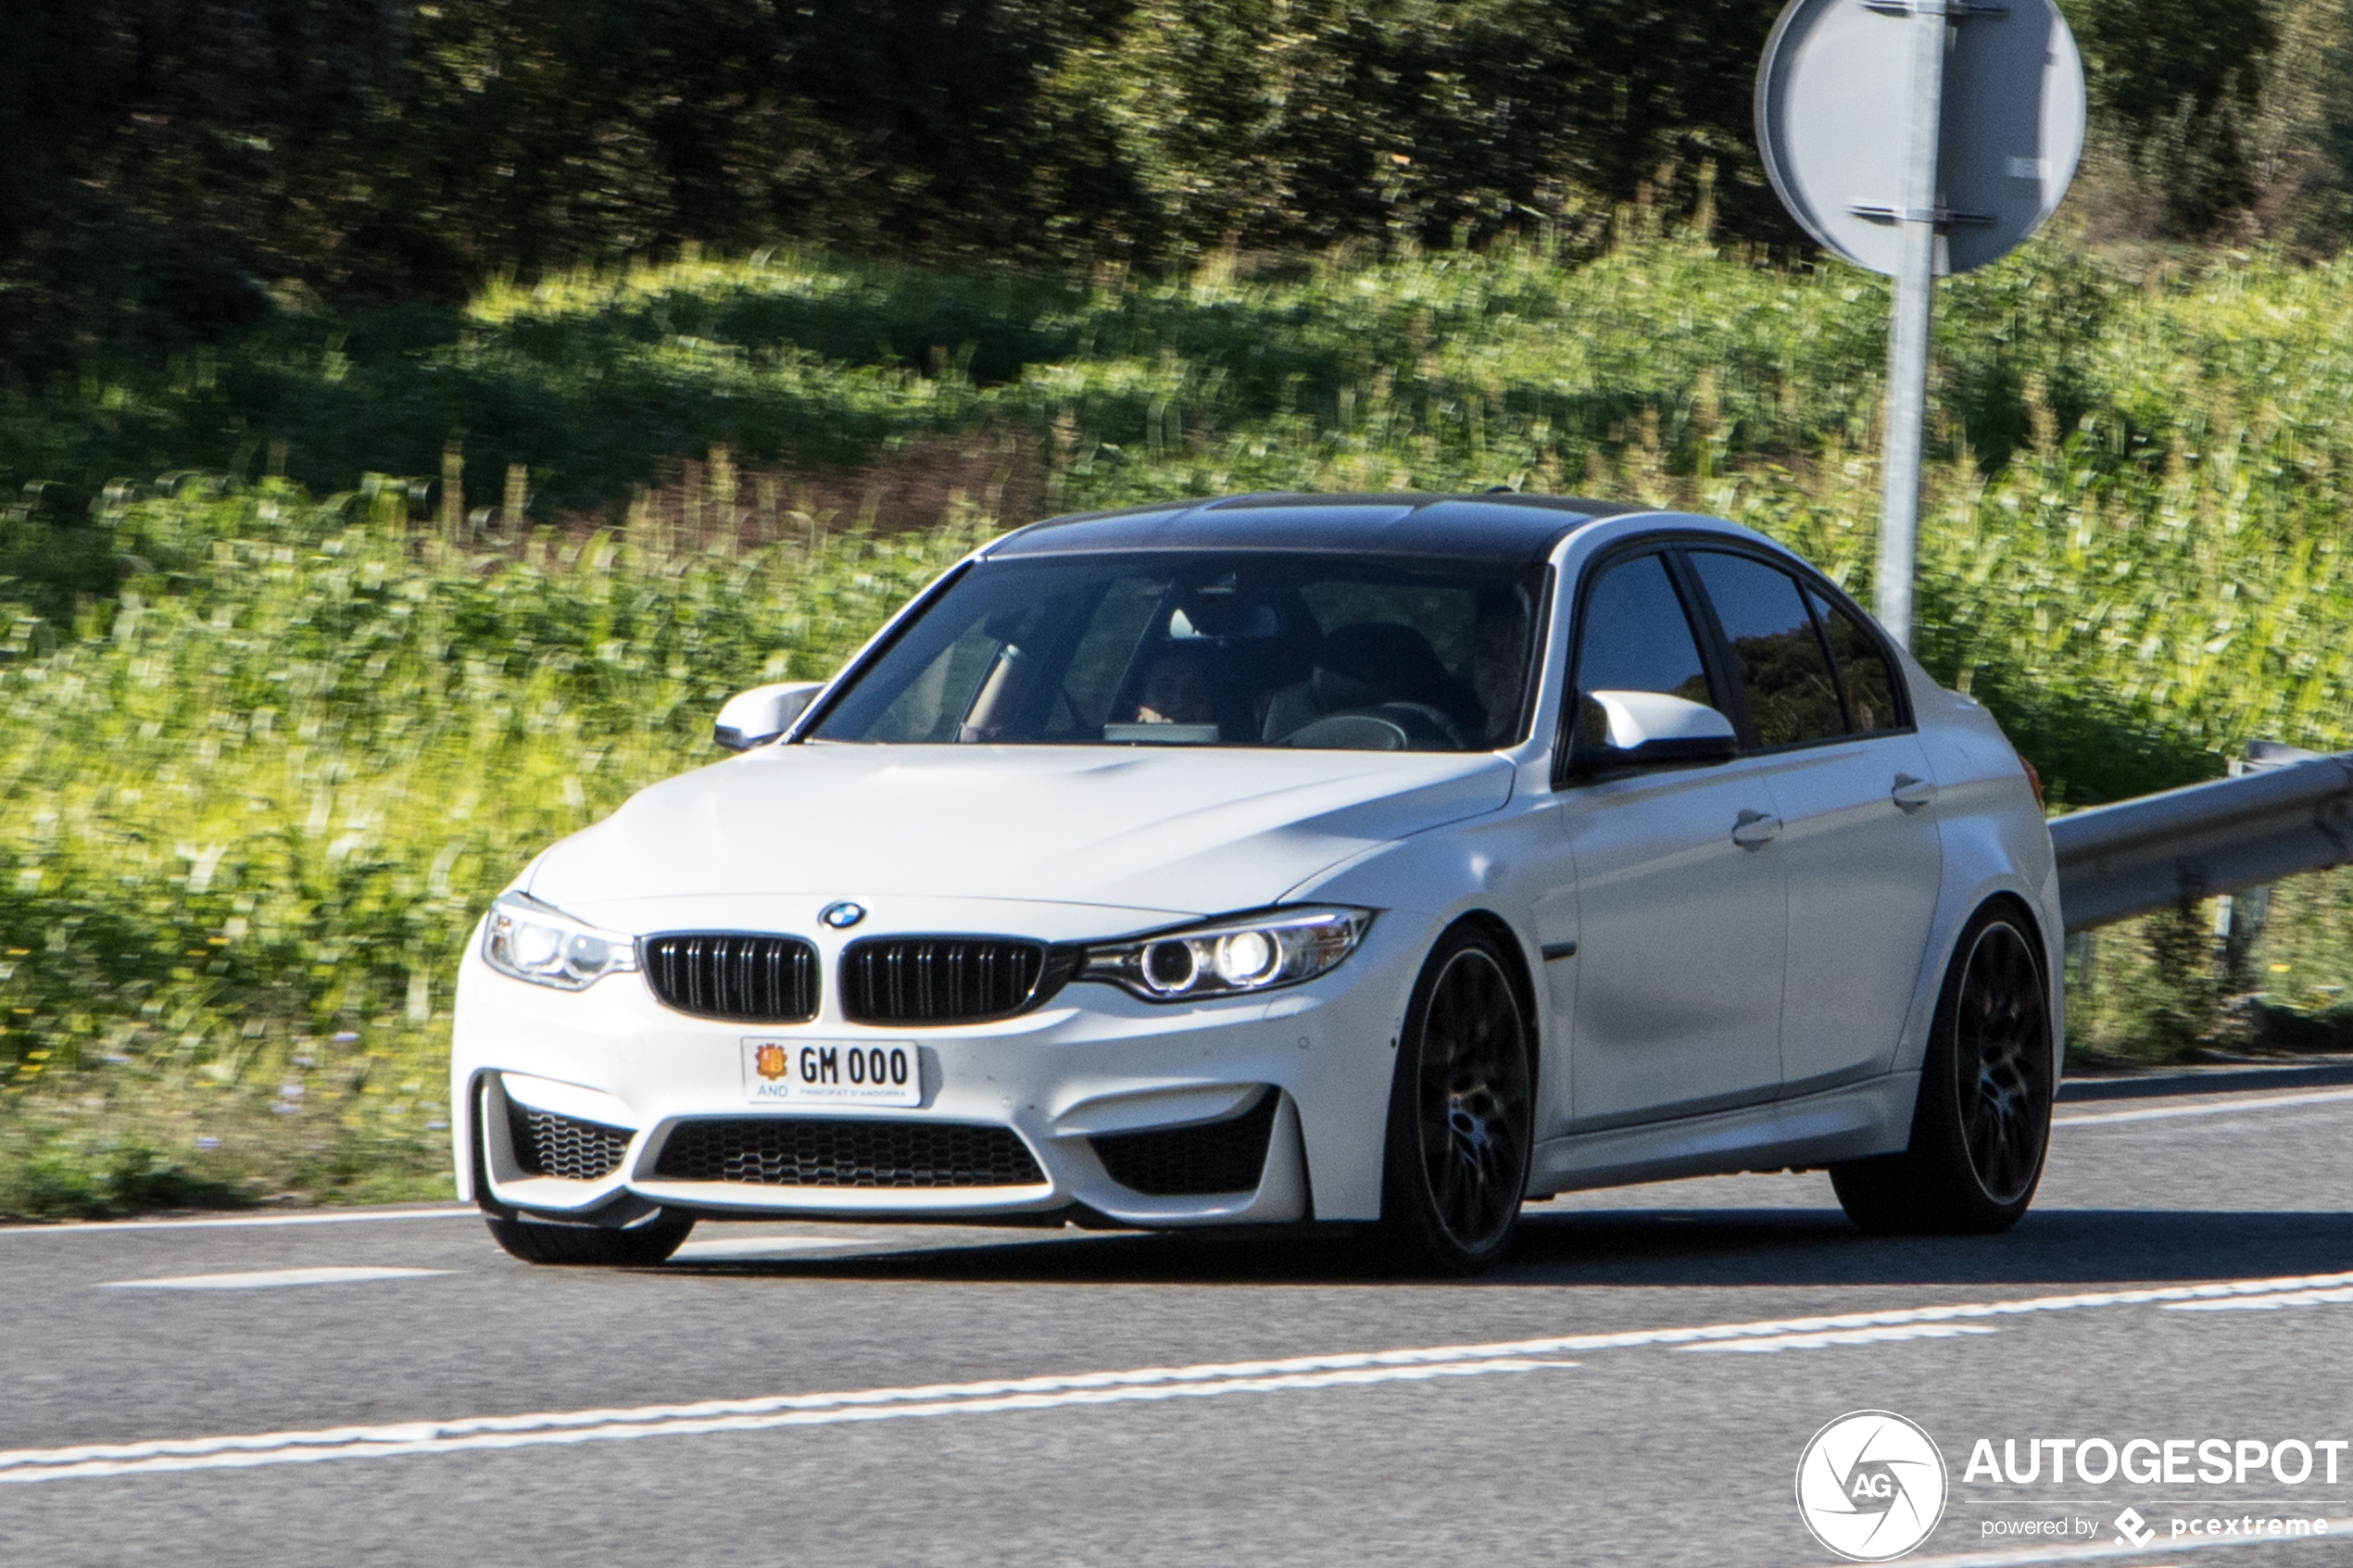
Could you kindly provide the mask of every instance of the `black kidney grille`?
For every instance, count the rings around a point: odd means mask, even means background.
[[[698,1016],[739,1022],[771,1023],[807,1022],[818,1011],[819,967],[814,947],[796,937],[716,934],[672,934],[646,939],[643,964],[650,986],[664,1005]]]
[[[585,1181],[602,1181],[621,1165],[634,1134],[628,1130],[566,1117],[510,1102],[509,1111],[511,1137],[517,1163],[526,1174]]]
[[[1243,1115],[1207,1124],[1091,1137],[1088,1141],[1109,1174],[1123,1186],[1149,1196],[1176,1197],[1255,1191],[1265,1162],[1278,1095],[1270,1089]]]
[[[1042,1185],[1046,1178],[1026,1145],[1010,1128],[973,1124],[768,1117],[686,1121],[673,1128],[662,1148],[654,1173],[663,1179],[820,1187],[924,1188]]]
[[[858,1022],[902,1024],[946,1024],[984,1021],[1017,1014],[1058,987],[1066,965],[1049,964],[1049,951],[1043,943],[1013,938],[925,935],[868,939],[850,944],[841,958],[842,1006],[846,1016]],[[1045,985],[1051,968],[1057,972],[1052,985]]]

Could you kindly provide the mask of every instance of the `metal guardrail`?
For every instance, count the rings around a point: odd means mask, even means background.
[[[2283,877],[2353,863],[2353,752],[2322,756],[2270,742],[2252,745],[2245,773],[2223,779],[2074,812],[2050,821],[2067,929],[2082,931],[2173,906],[2185,897],[2203,898],[2268,884]]]

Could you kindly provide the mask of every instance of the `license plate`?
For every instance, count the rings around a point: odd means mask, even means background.
[[[861,1042],[749,1037],[742,1041],[744,1080],[747,1098],[751,1103],[839,1104],[915,1107],[922,1103],[920,1063],[916,1047],[907,1042]]]

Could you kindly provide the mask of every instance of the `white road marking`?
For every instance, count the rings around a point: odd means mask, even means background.
[[[2353,1100],[2353,1088],[2347,1088],[2169,1106],[2130,1111],[2093,1113],[2054,1117],[2053,1126],[2108,1124],[2186,1117],[2228,1114]]]
[[[2342,1544],[2341,1535],[2353,1528],[2353,1518],[2326,1520],[2326,1533],[2299,1537],[2260,1536],[2154,1539],[2140,1547],[2128,1546],[2112,1537],[2107,1543],[2039,1549],[1994,1549],[1958,1554],[1905,1559],[1908,1568],[2007,1568],[2013,1564],[2037,1564],[2172,1557],[2196,1551],[2249,1547],[2288,1548],[2314,1544]]]
[[[2353,1288],[2346,1289],[2296,1291],[2249,1298],[2181,1303],[2169,1306],[2168,1311],[2275,1311],[2289,1307],[2353,1303]]]
[[[985,1413],[1402,1382],[1574,1367],[1574,1361],[1516,1358],[1429,1360],[1411,1351],[1100,1374],[622,1410],[598,1411],[59,1449],[0,1452],[0,1482],[22,1482],[449,1452],[975,1413]]]
[[[187,1220],[108,1222],[62,1224],[0,1226],[0,1236],[100,1236],[158,1230],[269,1227],[469,1217],[479,1217],[480,1210],[471,1207],[423,1210],[371,1210]]]
[[[257,1271],[107,1282],[103,1288],[173,1290],[238,1290],[341,1284],[442,1275],[452,1271],[408,1267],[346,1267],[326,1266],[265,1271]]]
[[[1008,1381],[774,1397],[739,1401],[468,1418],[451,1421],[0,1452],[0,1483],[453,1451],[472,1448],[506,1448],[941,1414],[1043,1409],[1226,1393],[1341,1386],[1574,1366],[1577,1352],[1837,1335],[1860,1330],[2130,1306],[2213,1300],[2353,1286],[2353,1273],[2266,1278],[1692,1327],[1678,1327],[1257,1361],[1045,1376]]]
[[[1798,1334],[1681,1346],[1677,1348],[1681,1353],[1734,1352],[1768,1353],[1792,1349],[1810,1349],[1922,1339],[1937,1339],[1996,1334],[1999,1330],[1974,1324],[1921,1323],[1811,1334]]]

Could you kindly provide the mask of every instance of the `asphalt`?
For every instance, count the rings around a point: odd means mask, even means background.
[[[1908,1562],[2064,1562],[2020,1523],[2066,1519],[2072,1549],[2111,1551],[2127,1505],[2158,1531],[2134,1562],[2353,1563],[2353,1453],[2290,1486],[2257,1463],[2246,1481],[2066,1484],[1965,1477],[1976,1440],[2353,1440],[2352,1078],[2326,1067],[2097,1081],[2070,1089],[2036,1210],[2007,1237],[1886,1242],[1851,1230],[1820,1174],[1724,1178],[1584,1195],[1532,1207],[1516,1256],[1480,1281],[1435,1285],[1387,1276],[1347,1240],[758,1223],[703,1227],[680,1260],[648,1272],[539,1270],[508,1260],[471,1215],[409,1210],[321,1223],[76,1226],[0,1232],[0,1563],[1449,1563],[1809,1564],[1837,1561],[1807,1534],[1793,1492],[1799,1457],[1816,1430],[1850,1411],[1897,1411],[1934,1437],[1950,1481],[1941,1524]],[[195,1290],[139,1283],[320,1269],[363,1271],[332,1282]],[[2273,1517],[2339,1520],[2337,1536],[2289,1543],[2244,1535]],[[2187,1531],[2229,1517],[2237,1536]]]

